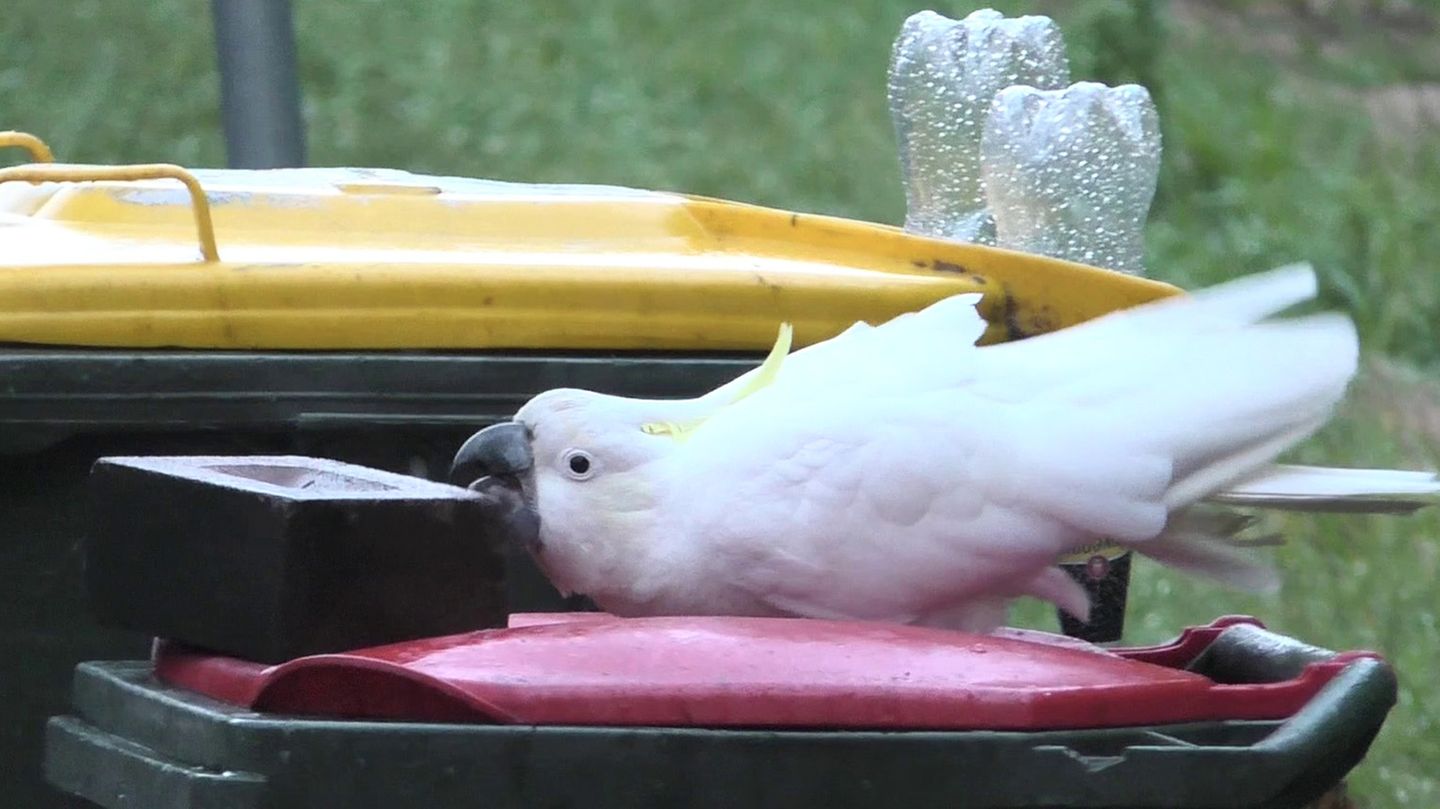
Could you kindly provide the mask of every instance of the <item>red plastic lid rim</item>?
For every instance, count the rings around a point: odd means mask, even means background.
[[[1257,620],[1233,615],[1187,630],[1172,643],[1151,647],[1103,650],[1057,636],[1014,630],[989,636],[884,624],[808,620],[704,617],[625,619],[591,613],[512,616],[510,627],[400,643],[345,653],[310,656],[271,666],[205,653],[163,640],[155,645],[155,671],[160,681],[231,704],[267,713],[357,719],[508,724],[810,729],[1043,730],[1116,727],[1224,720],[1275,720],[1293,715],[1349,662],[1368,653],[1348,653],[1307,667],[1293,680],[1227,686],[1183,669],[1227,627]]]

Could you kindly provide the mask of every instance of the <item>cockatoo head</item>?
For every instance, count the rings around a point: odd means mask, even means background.
[[[606,607],[604,587],[625,593],[631,600],[648,589],[644,580],[655,556],[662,554],[657,539],[675,527],[662,525],[663,515],[674,511],[657,507],[670,491],[666,482],[676,479],[663,466],[677,457],[691,432],[717,411],[771,385],[790,349],[793,333],[789,323],[781,325],[775,344],[760,366],[702,397],[682,400],[634,399],[575,389],[556,389],[539,394],[520,409],[512,421],[489,426],[467,439],[452,463],[451,479],[497,501],[502,531],[524,543],[552,582],[565,593],[584,593]]]
[[[514,420],[485,428],[468,439],[458,451],[452,466],[452,480],[503,503],[502,530],[525,544],[552,582],[563,591],[598,596],[593,588],[622,578],[616,566],[629,566],[644,555],[640,547],[651,528],[663,476],[655,468],[676,449],[679,443],[656,424],[672,423],[684,402],[629,399],[573,389],[556,389],[538,395],[518,411]]]

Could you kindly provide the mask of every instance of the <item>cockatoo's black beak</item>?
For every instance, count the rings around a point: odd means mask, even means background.
[[[451,481],[493,501],[497,520],[503,533],[534,553],[540,550],[539,515],[523,482],[534,465],[528,429],[520,423],[506,422],[487,427],[467,439],[457,452],[451,467]]]
[[[506,422],[489,426],[473,435],[460,447],[452,463],[450,479],[457,485],[467,486],[485,476],[509,476],[517,478],[530,470],[533,464],[533,458],[528,431],[524,425],[516,422]]]

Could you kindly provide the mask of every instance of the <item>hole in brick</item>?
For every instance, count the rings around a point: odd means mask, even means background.
[[[215,466],[209,467],[215,471],[272,485],[302,490],[359,491],[394,491],[401,487],[346,475],[294,466],[272,466],[252,464]]]

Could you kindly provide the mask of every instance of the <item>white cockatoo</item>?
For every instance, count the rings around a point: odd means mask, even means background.
[[[1313,271],[1298,265],[1144,305],[1026,340],[976,348],[986,324],[975,310],[979,295],[957,295],[875,327],[863,324],[788,356],[788,328],[762,366],[705,396],[687,400],[631,399],[572,389],[550,390],[529,401],[510,423],[491,426],[470,438],[456,455],[454,474],[477,491],[506,502],[540,567],[562,592],[587,594],[603,609],[622,616],[691,614],[807,617],[891,621],[986,631],[1001,624],[1009,599],[1030,594],[1084,619],[1088,609],[1085,591],[1056,565],[1060,556],[1108,540],[1174,566],[1257,590],[1275,585],[1272,569],[1228,541],[1240,523],[1222,507],[1236,505],[1325,510],[1405,511],[1440,495],[1440,482],[1430,473],[1278,466],[1273,459],[1325,423],[1356,370],[1358,347],[1352,322],[1337,313],[1273,320],[1273,315],[1316,294]]]

